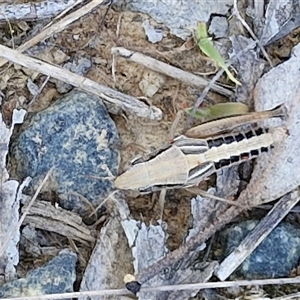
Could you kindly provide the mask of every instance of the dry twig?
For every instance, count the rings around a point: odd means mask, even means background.
[[[76,213],[65,210],[61,208],[57,208],[53,206],[50,202],[43,201],[39,201],[31,207],[30,212],[26,217],[22,225],[30,224],[34,228],[36,228],[52,232],[55,232],[70,239],[76,240],[88,245],[88,243],[94,243],[95,239],[92,235],[88,227],[83,223],[81,218]],[[22,210],[26,209],[25,205]]]
[[[140,117],[147,118],[154,120],[160,120],[162,116],[161,110],[154,106],[150,107],[144,103],[135,98],[99,84],[89,79],[76,74],[58,66],[55,66],[37,59],[24,55],[17,51],[4,46],[0,45],[0,55],[6,59],[30,69],[55,78],[79,88],[80,89],[94,94],[102,98],[104,101],[112,104],[131,114],[135,114]]]
[[[140,53],[131,51],[122,47],[113,47],[111,51],[112,55],[119,55],[125,58],[142,65],[152,70],[166,75],[179,80],[188,84],[202,87],[207,85],[210,82],[203,78],[182,70],[160,61]],[[226,96],[232,96],[233,92],[216,84],[212,83],[210,88],[215,91]]]

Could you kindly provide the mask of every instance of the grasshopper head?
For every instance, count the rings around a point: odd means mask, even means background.
[[[127,171],[122,174],[115,179],[114,184],[116,188],[124,190],[134,190],[138,191],[141,188],[145,188],[149,187],[149,180],[148,182],[149,175],[143,163],[141,164],[137,164],[133,166]]]

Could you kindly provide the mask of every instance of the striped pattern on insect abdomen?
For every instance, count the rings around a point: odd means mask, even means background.
[[[116,178],[115,182],[115,186],[120,189],[136,190],[142,193],[146,193],[157,190],[189,187],[197,184],[219,169],[240,163],[258,156],[262,152],[266,151],[275,143],[283,139],[286,135],[285,130],[280,126],[269,131],[261,129],[252,130],[242,133],[222,135],[214,138],[202,139],[195,139],[182,136],[176,138],[170,146],[156,155],[152,156],[147,160],[135,164],[127,171]]]
[[[239,164],[244,161],[252,159],[258,156],[263,152],[267,152],[273,144],[282,140],[286,136],[286,132],[281,126],[270,130],[260,128],[234,134],[233,133],[212,138],[206,139],[208,149],[206,152],[196,155],[190,155],[186,153],[190,168],[188,186],[197,185],[198,183],[218,170],[224,168]]]

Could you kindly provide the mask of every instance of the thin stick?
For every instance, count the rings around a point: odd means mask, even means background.
[[[114,191],[108,195],[96,208],[93,208],[92,214],[91,212],[88,216],[90,219],[93,215],[97,216],[97,211],[109,200],[114,199],[116,198],[112,198],[113,195],[119,191]],[[94,225],[95,227],[95,224]]]
[[[236,202],[210,194],[203,190],[199,188],[195,187],[196,188],[186,188],[187,191],[192,192],[190,193],[198,194],[204,198],[208,198],[225,203],[231,205],[236,206],[242,208],[242,206]],[[243,208],[245,208],[244,206]]]
[[[175,118],[171,126],[170,133],[170,140],[173,140],[174,139],[176,130],[180,120],[184,112],[183,110],[179,110],[176,114]]]
[[[73,0],[70,4],[68,3],[69,6],[67,7],[57,15],[55,17],[51,22],[44,27],[44,29],[51,26],[55,21],[61,18],[66,15],[69,11],[73,9],[77,6],[85,1],[86,0],[76,0],[76,2],[75,0],[73,4]],[[49,0],[45,0],[47,1]],[[69,3],[69,0],[68,1]]]
[[[224,282],[212,282],[189,284],[172,285],[168,285],[153,287],[149,287],[141,288],[140,292],[144,292],[171,291],[189,290],[210,289],[223,288],[243,286],[257,286],[272,285],[295,284],[300,284],[300,276],[292,278],[263,279],[253,280],[230,281]],[[92,297],[106,295],[121,295],[132,296],[132,294],[125,289],[106,289],[104,290],[92,291],[76,292],[68,293],[52,294],[36,296],[24,297],[4,298],[7,300],[39,300],[56,299],[60,299],[86,297]]]
[[[246,22],[242,17],[239,12],[237,6],[237,0],[234,0],[234,13],[238,19],[247,30],[251,36],[255,41],[261,50],[263,54],[267,60],[271,67],[273,67],[273,64],[269,56],[265,50],[263,46],[252,30]]]
[[[112,54],[119,55],[123,57],[146,67],[152,70],[166,75],[177,79],[190,85],[201,86],[205,86],[210,82],[205,79],[165,63],[145,55],[138,52],[131,51],[125,48],[121,47],[113,47],[111,51]],[[226,96],[232,96],[233,92],[216,84],[212,84],[211,89],[217,92]]]
[[[215,275],[222,281],[229,277],[239,266],[263,241],[281,221],[290,211],[292,207],[294,207],[300,199],[297,192],[295,192],[284,196],[278,201],[274,207],[251,232],[247,236],[240,244],[221,264],[215,271]]]
[[[147,118],[154,120],[159,120],[162,118],[162,114],[161,110],[153,106],[149,106],[135,98],[99,84],[89,79],[71,72],[61,67],[50,64],[28,56],[4,46],[0,44],[0,57],[3,57],[13,62],[21,65],[30,69],[55,78],[79,88],[80,89],[98,96],[104,100],[115,105],[128,113],[135,114],[140,117]]]
[[[113,0],[109,0],[107,3],[107,7],[105,12],[100,23],[98,27],[101,31],[103,26],[103,25],[105,21],[106,15],[107,17],[108,12],[112,5],[114,1]]]
[[[162,189],[159,194],[159,203],[161,212],[160,216],[160,220],[163,221],[164,208],[165,202],[165,198],[167,190],[166,189]]]
[[[45,184],[49,178],[53,170],[53,166],[47,173],[45,177],[37,189],[34,195],[26,207],[26,208],[18,223],[7,233],[5,238],[0,249],[0,258],[6,250],[6,248],[11,238],[12,234],[19,230],[25,218],[37,197]]]

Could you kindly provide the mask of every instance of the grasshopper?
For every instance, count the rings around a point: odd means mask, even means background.
[[[244,132],[230,133],[204,139],[190,138],[182,135],[174,139],[170,145],[151,154],[144,160],[139,159],[132,162],[132,167],[127,171],[119,176],[115,180],[115,187],[119,189],[128,190],[134,190],[143,194],[164,189],[186,188],[197,185],[209,176],[220,169],[239,164],[243,161],[252,159],[269,150],[272,145],[283,140],[286,135],[286,131],[281,127],[276,127],[269,130],[260,128],[248,130]],[[283,105],[270,111],[249,114],[252,122],[254,117],[259,120],[271,117],[282,117],[285,113],[285,109]],[[225,118],[224,124],[228,124],[230,118]],[[245,118],[245,114],[241,117]]]

